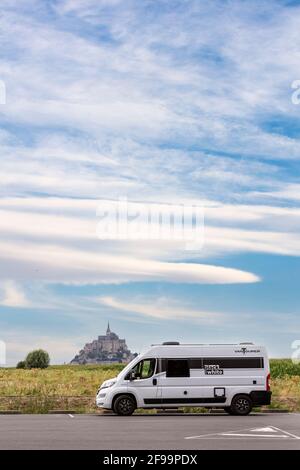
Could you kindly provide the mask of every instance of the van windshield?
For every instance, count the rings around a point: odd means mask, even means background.
[[[121,370],[117,376],[118,379],[123,374],[127,375],[125,374],[130,371],[133,367],[133,365],[139,362],[139,357],[140,359],[141,355],[136,356],[133,360],[129,362],[125,368]]]

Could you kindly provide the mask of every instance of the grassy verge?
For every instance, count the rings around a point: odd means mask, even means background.
[[[117,375],[123,368],[123,364],[105,366],[97,365],[75,366],[52,366],[44,370],[26,370],[11,368],[0,368],[0,410],[13,410],[31,413],[46,413],[52,410],[66,410],[78,412],[95,412],[95,393],[100,383]],[[271,360],[271,374],[272,380],[271,384],[273,393],[272,408],[286,408],[292,411],[300,411],[300,364],[293,364],[290,359]],[[184,411],[203,411],[203,409],[192,408]]]
[[[75,366],[51,366],[47,369],[41,370],[35,369],[29,370],[10,368],[0,368],[0,410],[13,410],[31,413],[46,413],[52,410],[67,410],[79,412],[92,412],[96,411],[95,402],[95,394],[97,389],[102,382],[117,375],[123,368],[123,364],[117,364],[106,366],[97,365]]]
[[[269,408],[281,409],[282,408],[292,411],[300,411],[300,363],[294,364],[291,359],[273,359],[270,361],[271,375],[272,403]]]

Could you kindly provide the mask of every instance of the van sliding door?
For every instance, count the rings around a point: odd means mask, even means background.
[[[161,389],[161,404],[167,406],[194,405],[198,405],[218,403],[225,401],[225,397],[216,397],[214,393],[215,382],[214,377],[210,377],[207,381],[207,376],[204,376],[203,364],[203,360],[200,358],[191,359],[180,358],[176,359],[163,359],[161,366],[163,370],[159,378],[159,386]]]

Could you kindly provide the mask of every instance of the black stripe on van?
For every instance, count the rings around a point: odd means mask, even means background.
[[[226,401],[226,397],[201,397],[197,398],[164,398],[160,399],[158,398],[154,398],[144,399],[144,404],[162,405],[166,404],[198,404],[207,403],[211,404],[216,403],[223,403]]]
[[[190,369],[202,369],[206,366],[211,365],[217,365],[221,369],[260,369],[264,368],[264,357],[215,357],[213,358],[209,357],[204,358],[177,358],[180,359],[184,359],[188,361]],[[157,372],[162,372],[166,371],[168,358],[163,358],[158,360],[158,368]],[[175,357],[171,359],[176,360]]]
[[[203,366],[214,365],[218,365],[220,369],[246,368],[264,368],[264,362],[263,357],[242,357],[234,358],[203,358]]]

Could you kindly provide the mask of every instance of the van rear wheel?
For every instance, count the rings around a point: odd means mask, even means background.
[[[230,406],[231,414],[235,415],[244,416],[248,415],[251,412],[252,408],[252,402],[249,396],[240,394],[241,395],[236,395],[233,399]]]
[[[131,396],[127,395],[119,395],[121,396],[117,397],[115,401],[114,400],[113,410],[116,414],[124,416],[128,416],[132,415],[136,407],[135,401],[134,400]]]

